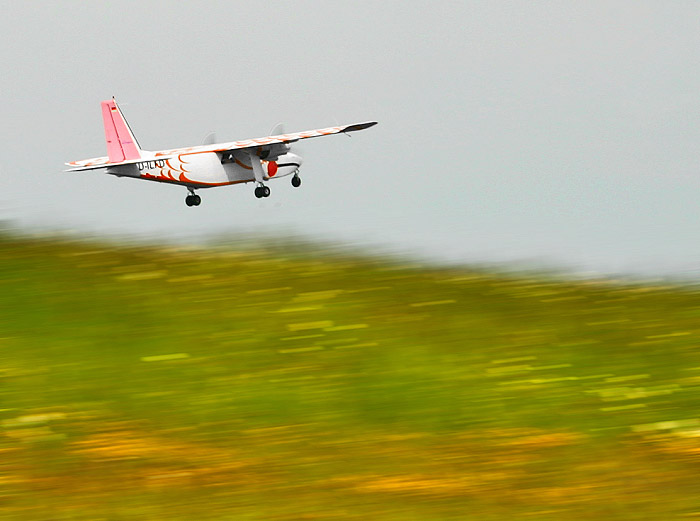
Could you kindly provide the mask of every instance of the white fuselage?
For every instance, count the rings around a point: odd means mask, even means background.
[[[114,175],[182,185],[192,188],[203,188],[253,182],[255,178],[249,155],[241,151],[235,151],[231,153],[199,152],[189,153],[185,152],[175,155],[158,152],[142,151],[143,160],[133,164],[109,166],[106,173]],[[299,169],[303,161],[301,157],[292,153],[287,153],[277,157],[274,162],[262,161],[265,180],[291,175]]]

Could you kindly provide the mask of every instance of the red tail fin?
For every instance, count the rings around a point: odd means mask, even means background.
[[[127,160],[139,159],[141,156],[139,147],[128,125],[114,99],[101,102],[102,111],[109,162],[112,163],[121,162]]]

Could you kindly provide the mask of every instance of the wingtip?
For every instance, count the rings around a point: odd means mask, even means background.
[[[343,132],[349,132],[363,130],[371,127],[378,124],[378,122],[374,121],[370,122],[361,123],[350,125],[343,130]]]

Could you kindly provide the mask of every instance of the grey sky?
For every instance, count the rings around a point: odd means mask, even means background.
[[[129,1],[117,3],[50,2],[34,3],[5,2],[0,23],[3,150],[1,216],[21,224],[164,237],[276,229],[326,238],[380,244],[451,260],[494,261],[531,260],[604,271],[662,272],[700,269],[700,2],[404,2],[269,2],[167,2]],[[222,141],[262,136],[282,120],[289,132],[372,119],[381,125],[354,135],[322,138],[301,143],[303,188],[295,191],[286,180],[271,182],[272,197],[258,201],[251,185],[202,190],[203,206],[186,208],[183,188],[89,173],[60,173],[64,161],[106,155],[98,102],[115,95],[143,147],[150,150],[197,144],[213,129]]]

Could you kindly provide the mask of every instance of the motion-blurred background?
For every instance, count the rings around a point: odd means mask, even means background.
[[[694,207],[700,191],[697,150],[700,78],[698,73],[699,21],[696,2],[588,2],[574,5],[543,2],[306,2],[265,6],[249,2],[190,2],[176,6],[159,2],[123,2],[116,6],[75,2],[8,3],[0,20],[3,112],[2,210],[5,218],[30,226],[192,238],[216,232],[275,230],[406,250],[439,260],[537,263],[587,271],[653,273],[696,269],[700,253]],[[287,182],[271,183],[275,196],[260,203],[251,195],[253,186],[203,191],[203,206],[183,212],[184,189],[88,173],[61,175],[62,162],[105,155],[99,101],[115,95],[143,148],[154,150],[199,144],[211,130],[223,141],[265,136],[278,121],[292,131],[377,119],[381,125],[348,139],[342,136],[304,142],[303,190],[293,192]]]
[[[247,2],[127,2],[111,5],[75,3],[6,3],[0,23],[3,160],[0,167],[0,519],[280,519],[433,519],[638,520],[687,519],[700,514],[697,468],[700,451],[700,294],[695,285],[700,257],[695,209],[700,189],[698,153],[700,6],[694,2],[460,2],[300,2],[263,6]],[[223,141],[264,136],[280,121],[290,132],[372,119],[381,124],[348,138],[337,136],[303,142],[302,188],[271,181],[272,197],[258,201],[249,185],[200,191],[202,207],[186,208],[184,188],[115,178],[95,172],[61,173],[63,162],[106,154],[98,102],[115,95],[143,148],[153,150],[199,144],[211,130]]]

